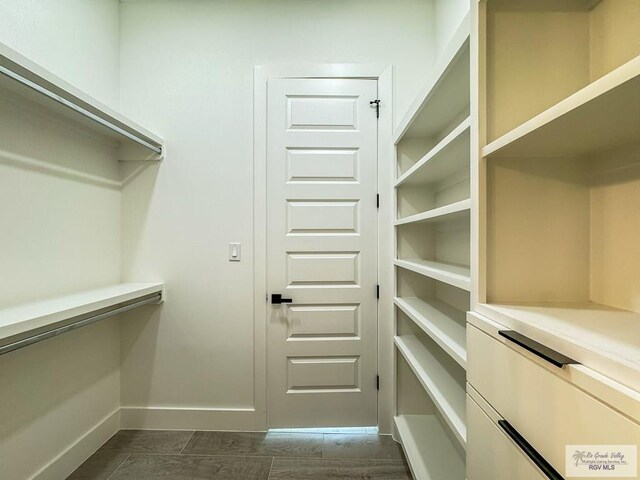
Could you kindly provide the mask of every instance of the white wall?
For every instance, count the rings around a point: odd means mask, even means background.
[[[449,41],[466,14],[469,12],[471,1],[478,1],[476,0],[435,0],[434,7],[435,32],[436,38],[436,47],[438,52],[442,51]]]
[[[114,147],[44,115],[40,108],[27,106],[19,97],[3,92],[0,96],[0,295],[0,307],[120,281],[120,190],[82,179],[84,173],[111,180],[119,177],[118,165],[112,156]],[[0,357],[0,478],[15,480],[29,478],[59,455],[120,406],[119,356],[120,336],[118,323],[113,319]],[[115,104],[118,98],[119,4],[114,0],[0,0],[0,40],[107,103]],[[63,478],[75,464],[64,456],[44,478]],[[50,167],[63,167],[66,173],[53,173]]]
[[[105,103],[114,107],[118,105],[119,19],[118,0],[0,0],[0,41],[17,50],[24,55]]]
[[[167,280],[167,300],[157,320],[131,318],[123,322],[122,379],[123,424],[131,426],[185,426],[188,419],[198,418],[204,428],[249,428],[260,423],[249,413],[230,412],[234,409],[251,409],[254,404],[253,345],[253,167],[253,66],[259,64],[314,63],[379,63],[395,65],[395,114],[401,116],[417,91],[434,59],[433,7],[428,0],[276,0],[219,0],[215,1],[162,1],[128,2],[121,5],[121,94],[123,110],[166,137],[168,154],[165,163],[146,170],[123,191],[123,273],[128,280],[159,278]],[[228,263],[228,242],[243,244],[242,263]],[[127,407],[155,407],[151,412],[127,411]]]

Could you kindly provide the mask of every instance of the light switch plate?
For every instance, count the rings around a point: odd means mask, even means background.
[[[241,243],[230,243],[229,246],[229,261],[234,261],[239,262],[241,259]]]

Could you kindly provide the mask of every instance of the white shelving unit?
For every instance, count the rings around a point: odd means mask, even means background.
[[[123,115],[100,102],[4,44],[0,43],[0,88],[19,95],[27,101],[39,105],[45,112],[58,118],[62,118],[88,129],[94,133],[118,141],[120,146],[119,159],[123,161],[132,160],[143,160],[158,161],[164,157],[164,140]]]
[[[470,31],[468,15],[462,22],[441,54],[423,88],[396,129],[395,142],[397,163],[395,236],[396,240],[396,331],[394,339],[396,350],[396,406],[395,429],[416,480],[446,479],[463,480],[465,476],[466,421],[465,416],[466,320],[471,286],[470,263],[470,221],[472,204],[470,198]]]
[[[164,284],[160,283],[123,283],[31,303],[18,305],[0,310],[0,354],[8,352],[94,322],[103,318],[150,303],[160,303],[163,299]]]
[[[411,459],[410,466],[414,478],[428,480],[455,479],[463,479],[465,475],[465,464],[464,457],[460,454],[443,427],[434,415],[401,415],[394,418],[396,430],[400,438],[406,458]]]
[[[422,342],[412,335],[401,335],[394,338],[395,345],[410,367],[435,405],[447,424],[452,430],[455,436],[463,447],[466,443],[465,406],[465,396],[464,383],[462,386],[429,350]]]
[[[640,390],[640,316],[637,243],[640,232],[640,103],[640,19],[637,2],[610,0],[582,2],[555,2],[490,0],[479,7],[479,35],[487,42],[479,42],[478,87],[478,129],[478,197],[471,200],[482,207],[473,222],[478,236],[477,298],[472,309],[501,324],[518,331],[635,390]],[[535,38],[539,55],[530,56],[531,38]]]
[[[416,297],[401,298],[397,297],[394,299],[396,306],[400,309],[420,327],[423,331],[458,363],[462,368],[466,368],[467,355],[466,350],[466,343],[465,312],[434,298],[427,301]]]

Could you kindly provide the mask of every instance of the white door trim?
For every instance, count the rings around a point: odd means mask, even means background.
[[[378,425],[381,433],[391,433],[393,413],[393,346],[392,342],[393,328],[393,200],[394,156],[392,136],[393,128],[393,110],[392,106],[393,66],[373,64],[312,64],[308,65],[280,65],[258,66],[254,68],[254,237],[254,401],[257,430],[267,430],[267,358],[266,269],[267,139],[267,81],[271,78],[358,78],[377,79],[381,103],[378,127],[378,190],[381,199],[379,212],[378,233],[378,282],[380,286],[380,298],[378,304],[378,370],[380,377],[380,390],[378,396]]]

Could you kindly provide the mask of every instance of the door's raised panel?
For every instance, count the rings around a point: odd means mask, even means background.
[[[547,367],[532,359],[533,355],[506,340],[495,338],[468,323],[467,332],[467,347],[468,353],[467,380],[493,408],[519,432],[556,470],[563,472],[565,468],[566,445],[617,445],[640,444],[640,426],[582,390],[563,377],[556,375],[553,366]]]
[[[357,130],[357,97],[311,96],[287,96],[287,126],[289,130]]]
[[[359,387],[359,356],[350,357],[288,357],[287,364],[288,393],[310,391],[319,392],[323,390],[333,392],[337,390],[350,390],[357,391]]]
[[[330,337],[334,339],[341,337],[347,337],[353,339],[358,337],[360,328],[360,311],[358,305],[294,305],[287,308],[287,322],[288,326],[287,339],[293,341],[311,338],[316,339],[323,337]]]
[[[304,182],[323,183],[327,182],[336,183],[358,183],[359,167],[358,148],[346,149],[328,149],[324,148],[310,149],[302,149],[288,148],[287,153],[287,183],[299,183]]]
[[[481,409],[471,397],[467,396],[467,408],[468,438],[466,455],[468,480],[543,480],[547,479],[518,448]]]
[[[336,253],[332,252],[321,253],[289,252],[287,256],[287,286],[320,286],[325,285],[356,286],[359,282],[359,253],[353,252]]]
[[[320,200],[316,201],[304,200],[287,200],[287,234],[315,235],[328,234],[357,234],[359,230],[359,202],[352,200]]]

